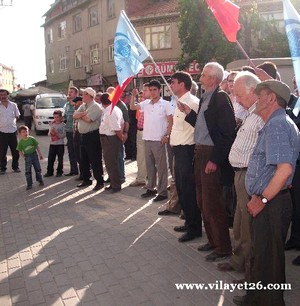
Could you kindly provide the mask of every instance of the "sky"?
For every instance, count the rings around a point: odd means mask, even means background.
[[[16,83],[26,88],[30,87],[34,83],[46,79],[44,28],[40,28],[44,21],[43,15],[49,10],[50,6],[56,0],[12,0],[12,6],[0,7],[0,63],[9,67],[13,67],[15,71]],[[11,0],[3,0],[3,3],[11,4]]]

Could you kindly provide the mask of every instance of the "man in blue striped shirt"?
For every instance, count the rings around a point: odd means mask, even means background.
[[[291,184],[300,147],[300,137],[298,129],[294,123],[286,114],[285,109],[290,98],[290,89],[286,84],[275,80],[268,80],[258,84],[255,91],[258,96],[256,111],[266,124],[259,132],[258,139],[248,165],[245,182],[247,192],[251,198],[247,205],[248,211],[252,217],[251,235],[252,245],[251,272],[250,279],[251,283],[260,283],[264,288],[269,284],[285,284],[285,269],[284,244],[291,219],[292,207],[289,189]],[[249,290],[242,300],[234,298],[234,302],[239,305],[285,305],[283,297],[283,290]]]

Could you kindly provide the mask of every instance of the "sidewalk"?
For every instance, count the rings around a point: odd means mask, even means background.
[[[85,189],[78,189],[73,177],[45,178],[45,188],[34,184],[32,190],[26,191],[23,159],[20,163],[21,174],[11,173],[11,161],[8,162],[7,174],[0,176],[0,217],[1,221],[0,240],[0,305],[101,305],[131,306],[150,305],[166,306],[171,305],[233,305],[231,297],[245,293],[216,290],[177,290],[174,283],[213,283],[220,281],[231,283],[233,279],[240,279],[243,275],[236,273],[223,273],[216,270],[217,263],[209,263],[204,260],[205,255],[197,251],[198,244],[207,242],[205,237],[183,244],[176,241],[180,234],[173,231],[174,226],[184,224],[178,217],[161,217],[156,215],[162,204],[139,198],[144,189],[127,185],[134,180],[136,171],[136,162],[126,161],[126,181],[120,193],[109,195],[104,191],[92,192],[92,186]],[[300,253],[290,250],[286,255],[287,279],[292,285],[292,290],[285,293],[286,306],[298,305],[300,298],[300,267],[291,266],[291,260]],[[48,136],[38,136],[43,154],[47,157],[48,143]],[[67,153],[65,155],[65,173],[68,173]],[[42,161],[42,167],[45,174],[46,161]]]

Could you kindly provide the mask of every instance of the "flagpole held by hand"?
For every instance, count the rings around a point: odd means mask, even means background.
[[[171,95],[175,96],[175,95],[172,90],[169,84],[162,73],[158,66],[154,60],[151,54],[149,56],[154,65],[156,70],[158,71],[164,82],[168,88],[169,92],[170,90]]]

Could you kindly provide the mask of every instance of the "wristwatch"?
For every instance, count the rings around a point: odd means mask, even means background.
[[[261,194],[262,195],[259,195],[260,200],[261,198],[262,203],[266,205],[269,201],[268,199]]]
[[[171,135],[166,135],[168,134],[164,135],[164,137],[169,138],[170,136]]]

